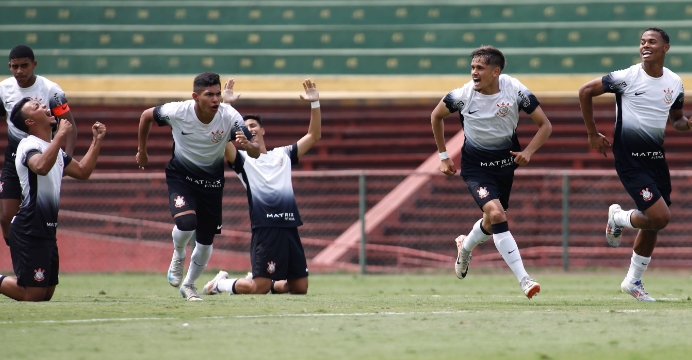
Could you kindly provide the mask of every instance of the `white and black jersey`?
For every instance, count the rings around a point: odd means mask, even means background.
[[[235,162],[229,164],[238,175],[247,191],[252,228],[269,227],[297,227],[302,225],[292,186],[291,172],[292,166],[298,164],[297,143],[293,145],[275,148],[265,154],[261,154],[257,159],[249,157],[246,151],[237,150]]]
[[[175,176],[191,181],[205,187],[222,187],[224,183],[224,153],[226,144],[235,139],[236,131],[243,131],[248,140],[253,137],[246,127],[241,115],[231,106],[227,104],[220,104],[219,109],[209,124],[202,123],[198,118],[195,112],[195,100],[168,103],[154,108],[154,118],[159,126],[171,125],[174,142],[173,155],[166,168],[166,173]]]
[[[14,77],[8,78],[0,82],[0,100],[3,106],[0,109],[0,115],[4,115],[7,117],[8,131],[8,137],[17,143],[28,136],[26,133],[18,129],[13,125],[9,116],[15,104],[23,98],[28,97],[50,108],[54,116],[61,116],[69,110],[64,92],[59,85],[37,74],[35,83],[31,87],[23,88],[18,85]]]
[[[22,201],[18,212],[12,221],[12,227],[17,233],[43,239],[55,239],[57,226],[60,197],[60,188],[64,170],[73,159],[60,148],[53,168],[44,176],[37,175],[29,168],[28,163],[31,157],[43,153],[50,144],[34,136],[28,136],[19,143],[15,163],[22,190]]]
[[[539,106],[539,102],[529,89],[516,79],[503,74],[498,77],[500,92],[490,95],[484,95],[475,90],[473,81],[469,81],[463,87],[455,89],[448,93],[443,100],[448,110],[453,113],[459,112],[465,137],[462,153],[461,175],[470,172],[480,171],[500,174],[512,171],[517,167],[509,151],[520,151],[520,146],[516,133],[520,109],[530,114]]]
[[[643,69],[641,64],[636,64],[626,69],[612,72],[602,78],[603,92],[615,93],[616,99],[616,117],[613,146],[614,156],[619,166],[639,168],[659,165],[665,165],[665,155],[663,147],[665,129],[671,109],[682,109],[684,100],[684,91],[682,81],[678,75],[664,67],[662,76],[657,78],[649,76]]]

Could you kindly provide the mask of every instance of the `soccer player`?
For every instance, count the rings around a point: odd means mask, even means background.
[[[623,228],[638,229],[629,270],[621,285],[621,290],[640,301],[655,301],[644,289],[641,279],[650,262],[659,231],[666,227],[670,220],[671,182],[663,145],[665,128],[668,120],[677,131],[689,131],[692,124],[682,113],[684,98],[683,84],[679,76],[664,67],[665,54],[670,48],[668,34],[662,29],[653,27],[645,30],[640,38],[639,53],[642,62],[626,69],[613,72],[584,84],[579,91],[581,110],[587,129],[589,145],[604,155],[611,144],[605,136],[598,132],[594,120],[592,98],[610,92],[615,94],[617,111],[612,148],[617,173],[623,185],[636,204],[637,209],[623,210],[617,203],[610,206],[605,234],[609,246],[616,247],[620,244]]]
[[[0,224],[6,243],[8,239],[8,233],[11,220],[19,209],[21,201],[21,189],[15,166],[15,156],[18,144],[27,134],[13,125],[8,116],[11,112],[15,104],[25,97],[29,97],[47,106],[51,111],[53,116],[58,116],[62,119],[67,119],[72,125],[71,130],[66,136],[64,150],[71,157],[75,145],[77,134],[77,128],[63,91],[59,85],[41,76],[34,74],[37,63],[31,48],[24,45],[18,45],[11,50],[9,56],[9,68],[13,76],[0,82],[0,102],[4,105],[0,107],[0,119],[6,118],[8,126],[8,145],[5,151],[5,159],[0,180]]]
[[[291,169],[299,160],[321,137],[321,114],[317,87],[309,78],[302,82],[306,95],[300,95],[300,99],[311,102],[311,117],[307,134],[291,145],[280,147],[267,151],[264,140],[265,131],[260,115],[244,115],[246,126],[255,137],[261,148],[261,155],[256,159],[250,158],[246,152],[238,150],[230,143],[226,149],[226,157],[232,169],[236,171],[247,192],[252,229],[251,250],[252,278],[228,279],[228,273],[221,271],[203,287],[203,295],[213,295],[225,292],[232,294],[258,294],[277,293],[306,294],[308,289],[308,270],[305,255],[297,229],[302,223],[298,210],[292,186]],[[233,93],[233,81],[229,80],[225,85],[224,100],[231,101],[237,98]]]
[[[461,174],[471,193],[483,213],[483,217],[476,222],[468,235],[461,235],[456,240],[458,255],[455,267],[456,276],[463,280],[467,275],[473,249],[493,236],[495,246],[518,280],[525,295],[530,299],[540,291],[540,285],[528,275],[523,265],[516,242],[509,229],[506,216],[515,168],[528,164],[532,155],[543,145],[550,135],[552,128],[537,99],[523,84],[516,79],[501,73],[506,63],[502,52],[491,46],[481,46],[471,53],[471,80],[462,87],[452,90],[438,104],[431,114],[431,123],[441,162],[440,171],[447,175],[454,175],[457,171],[446,151],[443,120],[453,112],[459,112],[465,136],[462,154]],[[539,128],[535,136],[522,152],[516,133],[520,109],[529,114]]]
[[[106,126],[97,121],[92,127],[93,140],[89,149],[81,161],[77,161],[60,148],[65,145],[68,135],[73,134],[72,123],[66,119],[61,119],[55,137],[51,140],[52,129],[57,123],[50,109],[45,105],[29,97],[25,97],[17,102],[11,112],[10,118],[14,128],[29,135],[18,143],[15,165],[20,181],[22,200],[19,211],[12,221],[9,231],[9,244],[15,277],[0,275],[0,293],[17,301],[50,301],[58,284],[59,266],[59,257],[56,237],[61,181],[64,175],[87,181],[95,167],[101,144],[106,132]]]
[[[169,196],[169,207],[175,223],[172,233],[174,252],[168,272],[168,282],[175,287],[180,286],[180,294],[189,301],[202,301],[194,284],[205,268],[211,256],[214,236],[222,231],[222,203],[224,180],[224,155],[226,144],[234,140],[240,143],[251,157],[259,156],[260,147],[252,138],[239,113],[229,105],[221,103],[221,86],[218,74],[208,72],[197,75],[193,82],[192,100],[173,102],[145,110],[140,118],[138,151],[136,161],[141,170],[148,164],[147,139],[154,121],[160,126],[171,126],[174,143],[173,155],[165,170]],[[196,242],[191,257],[188,273],[181,285],[184,263],[186,255],[185,245],[192,239]]]

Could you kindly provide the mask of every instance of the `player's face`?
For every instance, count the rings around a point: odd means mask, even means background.
[[[16,58],[10,60],[9,64],[9,68],[13,76],[19,84],[24,84],[34,76],[33,72],[38,62],[32,60],[28,58]]]
[[[51,126],[57,124],[57,120],[52,115],[50,110],[47,106],[33,100],[28,102],[23,106],[22,110],[28,119],[30,119],[40,126],[42,125]]]
[[[670,46],[666,44],[659,32],[655,31],[646,31],[641,35],[639,50],[642,62],[661,62],[664,60],[665,54],[668,50]]]
[[[480,91],[489,87],[494,81],[495,77],[499,76],[499,69],[498,67],[486,64],[486,60],[480,57],[472,58],[471,67],[471,73],[472,79],[474,83],[474,90]]]
[[[206,87],[200,94],[194,93],[193,97],[197,103],[202,112],[209,114],[216,114],[219,108],[220,104],[222,100],[221,93],[221,89],[220,85]]]
[[[246,121],[245,119],[245,124],[248,129],[253,136],[258,136],[258,138],[263,138],[264,132],[264,130],[255,119],[247,119]]]

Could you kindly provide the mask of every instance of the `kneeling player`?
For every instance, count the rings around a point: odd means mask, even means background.
[[[292,188],[291,167],[321,138],[321,116],[318,90],[313,82],[308,79],[302,83],[306,94],[299,97],[311,103],[311,117],[308,133],[292,145],[277,148],[267,151],[264,140],[265,130],[259,115],[244,115],[245,125],[260,145],[261,153],[257,159],[250,158],[245,151],[239,151],[230,144],[226,147],[226,158],[231,166],[237,173],[247,191],[252,226],[251,257],[253,278],[229,279],[226,271],[220,271],[217,276],[206,284],[202,294],[211,295],[227,292],[231,294],[254,294],[279,293],[306,294],[308,289],[308,270],[305,255],[297,229],[302,224]],[[224,101],[228,102],[238,98],[233,96],[233,81],[229,80],[225,86]]]
[[[92,144],[81,162],[74,160],[61,149],[72,130],[72,125],[70,121],[62,119],[55,137],[51,140],[52,127],[57,124],[48,107],[27,97],[19,101],[14,107],[11,114],[11,121],[16,128],[28,134],[18,145],[15,164],[22,189],[22,203],[10,226],[9,233],[10,252],[16,277],[0,275],[0,293],[17,301],[47,301],[51,299],[58,283],[59,261],[56,233],[58,215],[61,181],[64,174],[82,180],[88,180],[95,166],[102,140],[106,132],[106,126],[96,121],[92,128],[93,138]]]

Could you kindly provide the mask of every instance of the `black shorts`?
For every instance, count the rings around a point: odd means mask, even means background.
[[[196,214],[197,222],[197,226],[196,230],[198,239],[211,237],[213,241],[213,235],[221,233],[222,223],[222,209],[223,187],[207,188],[197,185],[190,181],[167,175],[166,179],[168,187],[169,199],[169,206],[172,216],[185,211],[194,210]]]
[[[21,186],[17,173],[15,165],[16,151],[19,144],[10,137],[8,139],[8,143],[5,154],[5,158],[2,170],[2,174],[0,176],[0,199],[16,199],[20,200],[22,195]]]
[[[635,202],[638,210],[644,211],[654,204],[661,196],[669,207],[671,204],[670,196],[672,189],[670,175],[668,168],[663,166],[659,168],[654,167],[650,168],[620,168],[616,161],[616,170],[619,178],[626,190]]]
[[[500,175],[477,173],[472,173],[462,176],[468,187],[468,188],[481,210],[485,204],[494,199],[498,199],[505,211],[509,206],[509,200],[514,177],[513,173]]]
[[[56,239],[41,239],[19,234],[10,225],[9,239],[11,256],[14,272],[17,278],[17,285],[25,287],[48,287],[58,285],[59,265],[59,259],[57,243]]]
[[[251,256],[252,272],[254,277],[263,277],[275,280],[294,279],[303,278],[308,276],[308,271],[306,259],[303,247],[296,227],[264,227],[252,229]]]

